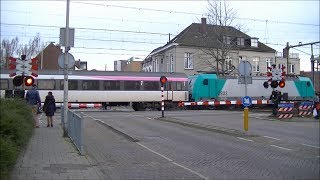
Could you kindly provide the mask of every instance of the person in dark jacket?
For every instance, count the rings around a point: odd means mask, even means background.
[[[37,115],[38,107],[41,106],[41,100],[40,98],[39,93],[36,88],[36,86],[34,83],[32,86],[32,89],[28,90],[26,94],[26,99],[27,103],[31,105],[32,107],[32,112],[35,125],[36,128],[39,128],[39,123]]]
[[[47,117],[47,127],[53,127],[53,120],[52,116],[53,117],[56,110],[55,99],[52,93],[53,92],[48,92],[48,96],[47,94],[44,104],[43,109]]]

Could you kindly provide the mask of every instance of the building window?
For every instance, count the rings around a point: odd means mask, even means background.
[[[241,61],[246,61],[247,59],[247,57],[245,56],[239,56],[239,63],[240,65]]]
[[[159,60],[157,58],[155,61],[155,72],[159,72]]]
[[[228,56],[227,56],[225,60],[225,70],[230,70],[232,66],[232,58]]]
[[[174,59],[172,53],[170,56],[170,72],[174,72]]]
[[[295,73],[294,68],[294,64],[289,64],[289,69],[290,73]]]
[[[280,69],[285,65],[282,64],[278,64],[278,69]]]
[[[272,66],[272,58],[266,58],[266,69],[267,73],[269,71],[271,71],[267,68],[270,67]]]
[[[239,37],[237,39],[237,45],[240,46],[244,46],[244,39],[245,38]]]
[[[166,62],[166,70],[164,71],[169,72],[170,70],[170,65],[169,56],[166,56],[165,60]]]
[[[254,38],[252,39],[251,40],[251,46],[254,47],[258,47],[258,39]]]
[[[259,57],[253,57],[253,71],[256,72],[260,72],[259,61]]]
[[[184,68],[187,69],[193,69],[193,63],[192,54],[190,53],[185,53],[184,58]]]
[[[230,44],[231,42],[231,37],[229,36],[223,36],[223,43],[226,44]]]

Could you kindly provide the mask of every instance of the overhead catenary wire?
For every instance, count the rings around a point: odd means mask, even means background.
[[[164,12],[171,13],[184,14],[195,15],[199,15],[203,16],[205,14],[189,12],[177,11],[166,10],[149,8],[134,7],[128,6],[124,6],[105,4],[100,4],[84,2],[72,2],[74,3],[85,4],[89,5],[93,5],[109,7],[124,8],[129,9],[142,10],[151,11]],[[256,21],[264,22],[267,21],[271,23],[284,24],[300,25],[309,26],[320,26],[320,24],[315,24],[305,23],[295,22],[281,21],[277,21],[273,20],[263,19],[247,18],[235,17],[235,19],[245,20]]]

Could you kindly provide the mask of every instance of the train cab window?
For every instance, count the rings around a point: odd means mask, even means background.
[[[311,85],[311,83],[309,81],[306,83],[307,87],[310,87]]]
[[[103,90],[120,90],[120,81],[104,81],[103,84]]]
[[[203,81],[203,85],[208,85],[208,79],[204,79]]]
[[[124,81],[124,90],[140,90],[140,86],[141,82],[139,81]]]
[[[38,85],[38,89],[48,90],[52,90],[55,89],[55,80],[51,79],[53,80],[49,79],[51,80],[43,80],[39,79],[41,80],[37,80]]]
[[[7,79],[1,79],[0,84],[2,86],[0,86],[2,90],[6,90],[9,89],[9,83]]]
[[[160,86],[158,81],[145,81],[143,82],[144,86],[144,90],[152,90],[150,91],[160,90]]]
[[[71,90],[78,90],[78,80],[68,80],[68,89]],[[64,88],[64,80],[61,80],[60,83],[60,89],[63,90]]]
[[[85,90],[99,90],[99,81],[97,80],[83,80],[82,85],[82,89]]]

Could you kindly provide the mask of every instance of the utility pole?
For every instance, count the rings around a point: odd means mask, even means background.
[[[68,52],[70,47],[69,46],[69,12],[70,0],[67,0],[66,17],[66,21],[65,40],[65,49],[64,68],[64,98],[63,107],[64,119],[62,124],[63,128],[63,136],[65,137],[67,136],[67,132],[66,125],[68,117],[67,113],[68,111]]]
[[[314,64],[315,60],[314,62],[313,48],[313,44],[319,44],[320,42],[319,40],[318,42],[304,43],[306,44],[299,43],[299,45],[295,45],[289,46],[289,44],[287,41],[287,45],[283,50],[283,51],[284,56],[286,52],[287,64],[288,67],[289,55],[289,49],[291,48],[298,47],[302,46],[311,45],[311,64],[312,80],[313,86],[315,85],[314,80],[315,79],[314,72]],[[289,72],[289,69],[287,69],[287,72]]]

